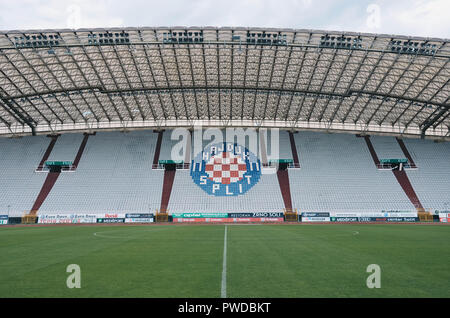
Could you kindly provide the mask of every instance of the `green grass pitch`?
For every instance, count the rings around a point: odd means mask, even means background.
[[[450,227],[427,225],[394,225],[341,224],[337,225],[227,225],[226,297],[450,297]],[[225,225],[199,225],[95,226],[0,227],[0,297],[202,297],[215,298],[221,296]],[[369,264],[378,264],[381,268],[381,289],[369,289],[366,285],[367,274],[366,269]],[[81,269],[81,289],[70,289],[65,285],[69,274],[65,271],[69,264],[78,264]]]

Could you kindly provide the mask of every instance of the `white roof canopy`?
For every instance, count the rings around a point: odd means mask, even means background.
[[[72,130],[191,126],[197,124],[212,126],[253,126],[416,135],[441,137],[450,136],[450,42],[445,39],[407,37],[403,36],[285,29],[189,27],[146,28],[10,31],[0,32],[0,135],[59,132]]]

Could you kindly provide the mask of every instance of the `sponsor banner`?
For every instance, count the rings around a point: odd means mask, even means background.
[[[233,222],[233,219],[231,218],[205,218],[205,222],[218,223],[229,222]]]
[[[192,223],[205,222],[205,218],[184,218],[174,217],[173,220],[173,222],[186,223]]]
[[[412,211],[408,210],[383,210],[380,212],[385,213],[409,213]]]
[[[172,217],[175,218],[226,218],[228,217],[228,213],[172,213]]]
[[[387,221],[387,217],[360,217],[359,220],[361,222],[385,222]]]
[[[450,219],[450,211],[447,211],[443,212],[439,212],[439,218],[441,218]]]
[[[67,224],[71,223],[75,224],[80,223],[96,223],[97,217],[96,215],[92,214],[63,214],[65,215],[57,214],[46,214],[42,215],[38,215],[38,223],[43,224]]]
[[[0,215],[0,225],[4,225],[8,224],[8,217],[9,219],[8,215]]]
[[[361,213],[356,213],[340,212],[330,212],[330,217],[357,217],[361,216]]]
[[[8,217],[9,219],[8,215],[0,215],[0,225],[4,225],[8,224]]]
[[[388,213],[388,217],[394,217],[409,218],[413,218],[418,217],[418,216],[417,212],[403,212],[401,213]]]
[[[141,213],[130,213],[125,215],[125,218],[154,218],[154,214],[152,213],[143,214]]]
[[[97,223],[125,223],[125,218],[97,218]]]
[[[450,222],[450,211],[437,211],[436,209],[435,213],[436,211],[439,215],[439,221],[445,223],[446,223]]]
[[[378,222],[417,222],[419,218],[415,217],[386,217],[388,218],[380,217],[331,217],[331,222]]]
[[[330,217],[330,212],[302,212],[302,217]]]
[[[262,218],[173,218],[173,222],[184,223],[196,223],[200,222],[215,223],[228,223],[251,222],[283,222],[283,217],[264,217]]]
[[[284,221],[284,217],[269,217],[267,218],[261,218],[260,221],[263,222],[282,222]]]
[[[283,212],[256,212],[252,213],[228,213],[228,217],[231,218],[256,218],[260,217],[267,218],[283,218],[284,215]]]
[[[330,212],[330,216],[333,217],[418,217],[417,212],[412,212],[408,211],[408,212],[401,211],[391,212],[385,211],[383,212]]]
[[[154,222],[154,218],[145,218],[139,217],[141,218],[125,218],[125,223],[150,223]]]
[[[358,222],[358,217],[332,217],[330,218],[331,222]]]
[[[359,217],[378,218],[385,218],[389,216],[390,215],[386,212],[387,213],[379,212],[364,212],[359,214]]]
[[[301,222],[330,222],[330,217],[304,217],[302,214]]]
[[[97,218],[103,218],[101,219],[112,218],[124,218],[127,216],[123,213],[106,213],[104,214],[97,214]]]
[[[419,221],[419,219],[415,217],[389,217],[388,219],[387,217],[387,222],[415,222]]]

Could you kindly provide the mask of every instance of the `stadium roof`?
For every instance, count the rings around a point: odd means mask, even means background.
[[[344,32],[281,29],[193,27],[136,28],[36,30],[0,32],[0,135],[33,134],[78,130],[190,126],[197,124],[208,126],[248,126],[415,135],[450,138],[450,44],[448,39],[426,38]]]

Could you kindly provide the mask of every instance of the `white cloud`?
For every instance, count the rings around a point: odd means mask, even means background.
[[[6,30],[17,29],[31,29],[79,27],[148,26],[239,26],[275,27],[366,32],[449,38],[450,28],[450,0],[444,0],[326,0],[230,0],[226,1],[204,0],[159,0],[155,1],[145,0],[38,0],[0,0],[0,29]],[[370,13],[368,9],[370,5],[379,7],[379,18],[378,23],[367,23]]]

